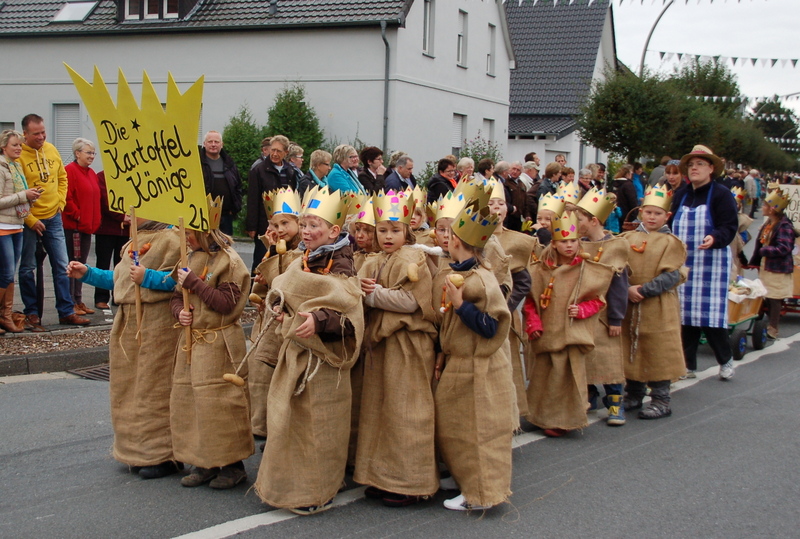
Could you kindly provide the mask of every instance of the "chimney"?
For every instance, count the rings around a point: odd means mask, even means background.
[[[269,13],[270,16],[275,16],[277,13],[278,7],[277,3],[278,4],[277,0],[270,0]]]

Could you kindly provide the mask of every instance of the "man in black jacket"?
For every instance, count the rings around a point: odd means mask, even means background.
[[[233,222],[242,207],[242,182],[236,166],[233,160],[223,149],[222,135],[216,131],[210,131],[204,136],[203,145],[199,151],[206,193],[215,198],[219,196],[223,196],[223,206],[220,224],[220,230],[227,235],[233,235]]]

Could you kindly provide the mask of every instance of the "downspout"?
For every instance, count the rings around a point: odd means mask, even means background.
[[[389,97],[389,76],[390,54],[389,42],[386,37],[386,31],[387,25],[386,21],[381,21],[381,36],[385,46],[385,67],[384,80],[383,111],[383,129],[382,150],[386,153],[388,150],[388,119]]]

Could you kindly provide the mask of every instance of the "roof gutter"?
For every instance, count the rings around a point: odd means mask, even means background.
[[[388,120],[389,98],[389,84],[390,62],[390,46],[386,36],[387,23],[385,20],[380,22],[381,28],[381,36],[385,46],[385,60],[384,83],[383,106],[383,127],[382,148],[384,152],[388,151]]]

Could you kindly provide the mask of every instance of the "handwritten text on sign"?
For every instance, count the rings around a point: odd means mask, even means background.
[[[109,207],[113,211],[126,213],[131,205],[136,209],[137,216],[176,225],[180,216],[186,220],[188,228],[208,230],[208,210],[201,166],[197,149],[193,141],[197,134],[202,94],[202,78],[197,81],[184,94],[180,93],[171,75],[168,79],[167,104],[164,108],[145,72],[142,85],[142,104],[139,108],[121,69],[119,73],[117,104],[114,103],[96,66],[93,83],[89,83],[67,65],[69,72],[95,125],[108,188]]]

